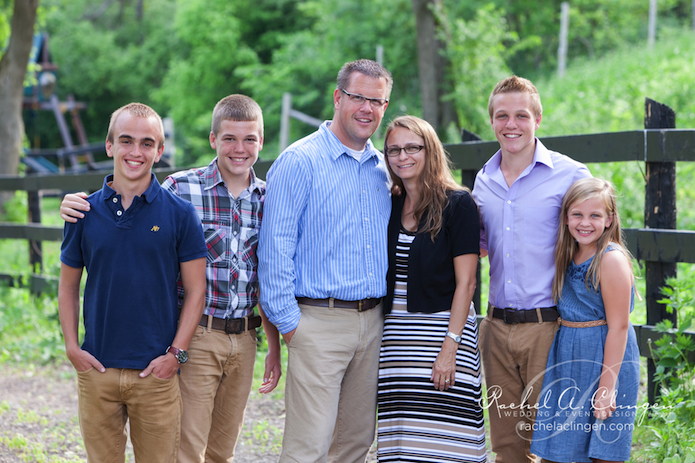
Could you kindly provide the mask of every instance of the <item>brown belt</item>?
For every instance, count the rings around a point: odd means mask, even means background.
[[[297,297],[297,301],[299,304],[323,307],[333,307],[340,308],[355,309],[360,312],[369,310],[375,307],[381,302],[382,298],[370,298],[357,301],[346,301],[332,298],[322,299],[313,299],[305,297]]]
[[[559,314],[556,307],[538,308],[525,310],[521,310],[512,308],[500,308],[496,307],[491,304],[488,304],[488,311],[492,311],[492,317],[503,320],[506,324],[529,323],[538,323],[558,320]]]
[[[604,319],[596,320],[581,322],[574,322],[565,320],[561,318],[558,318],[557,321],[560,325],[573,328],[585,328],[606,325],[607,321]]]
[[[257,328],[261,325],[261,317],[257,315],[253,315],[240,318],[233,318],[225,319],[212,317],[212,329],[222,331],[228,334],[239,334],[246,331]],[[203,314],[199,323],[200,326],[208,327],[208,315]]]

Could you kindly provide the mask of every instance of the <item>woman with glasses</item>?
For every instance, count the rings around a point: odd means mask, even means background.
[[[468,189],[457,184],[452,176],[448,157],[433,128],[424,120],[411,116],[403,116],[394,120],[387,128],[384,147],[388,171],[393,182],[392,213],[388,230],[389,268],[387,277],[388,291],[384,304],[385,322],[380,358],[378,405],[378,462],[413,461],[486,462],[484,422],[481,401],[481,372],[475,309],[471,303],[476,283],[476,274],[479,252],[479,218],[477,208]]]

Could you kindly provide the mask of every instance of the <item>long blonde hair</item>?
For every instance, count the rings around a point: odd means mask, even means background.
[[[414,216],[418,224],[425,216],[425,226],[417,233],[430,233],[433,242],[443,225],[443,211],[448,203],[447,192],[452,191],[463,190],[471,193],[469,189],[456,183],[451,172],[451,162],[433,127],[426,121],[414,116],[401,116],[392,121],[386,130],[384,146],[384,153],[387,153],[389,137],[395,128],[405,128],[424,139],[425,165],[418,181],[422,194],[414,209]],[[387,168],[394,185],[394,194],[403,194],[404,190],[403,182],[392,170],[390,164],[386,162]]]
[[[588,290],[598,291],[600,278],[600,266],[603,255],[609,245],[625,255],[632,271],[632,256],[623,243],[622,234],[614,187],[611,183],[605,180],[596,178],[585,178],[575,182],[568,190],[563,199],[559,218],[558,237],[555,249],[555,260],[556,268],[552,291],[552,297],[557,302],[561,296],[564,283],[565,273],[573,258],[578,248],[578,244],[570,233],[567,225],[568,213],[571,207],[592,198],[597,198],[603,202],[608,216],[612,218],[611,224],[604,231],[597,241],[597,250],[587,272],[585,283]]]

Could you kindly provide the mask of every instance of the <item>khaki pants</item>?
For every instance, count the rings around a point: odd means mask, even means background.
[[[252,385],[254,365],[256,354],[256,331],[252,330],[237,334],[230,334],[198,326],[188,349],[189,360],[181,366],[180,382],[183,405],[183,417],[181,429],[181,445],[178,459],[178,463],[220,463],[232,461],[237,440],[242,428],[246,405]]]
[[[481,322],[480,337],[480,348],[483,362],[488,398],[490,426],[490,436],[492,449],[496,454],[496,463],[535,463],[535,457],[529,452],[538,399],[542,386],[549,351],[558,327],[556,322],[505,324],[502,320],[492,318],[490,310],[488,316]]]
[[[282,452],[280,462],[314,463],[318,462],[355,463],[364,461],[373,442],[376,424],[376,410],[379,360],[379,353],[383,329],[383,317],[380,305],[363,313],[353,309],[318,307],[300,304],[301,319],[288,347],[289,352],[286,385],[286,418]]]
[[[151,374],[144,378],[139,377],[140,370],[108,368],[103,374],[93,368],[84,372],[78,372],[78,412],[81,431],[89,463],[123,463],[125,459],[125,450],[127,435],[125,428],[127,420],[130,420],[131,441],[133,445],[136,463],[172,463],[176,461],[179,444],[179,431],[181,419],[181,405],[178,374],[167,380],[160,379]]]

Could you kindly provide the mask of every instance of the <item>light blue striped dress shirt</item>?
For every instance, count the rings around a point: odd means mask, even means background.
[[[258,272],[261,289],[261,304],[270,321],[284,334],[296,328],[301,317],[296,297],[321,299],[331,297],[344,300],[357,300],[382,297],[386,295],[387,249],[387,228],[391,208],[389,182],[383,156],[369,141],[359,162],[348,154],[346,148],[329,129],[329,120],[314,133],[288,147],[273,164],[267,176],[266,196],[258,248],[259,262]]]

